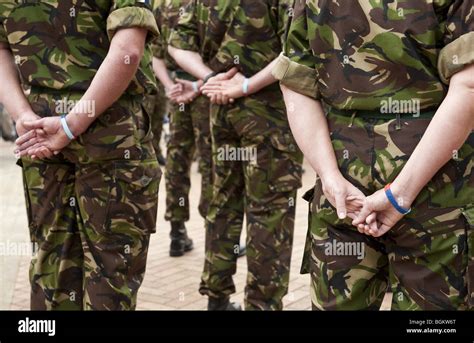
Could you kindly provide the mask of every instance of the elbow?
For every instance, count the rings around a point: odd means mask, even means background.
[[[144,53],[144,47],[137,44],[125,44],[119,43],[115,48],[115,56],[122,60],[125,65],[129,65],[135,67],[139,65]]]
[[[465,67],[465,68],[454,75],[452,76],[450,84],[450,87],[460,87],[466,91],[470,93],[474,93],[474,64],[471,64]]]

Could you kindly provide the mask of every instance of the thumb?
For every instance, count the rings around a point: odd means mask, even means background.
[[[231,68],[230,70],[225,73],[225,77],[226,79],[230,79],[234,77],[237,73],[238,71],[239,70],[235,67]]]
[[[38,119],[40,120],[28,121],[23,122],[23,125],[25,129],[29,130],[38,129],[42,129],[44,124],[44,119]]]
[[[364,223],[366,223],[366,220],[369,215],[371,215],[372,211],[367,201],[366,201],[357,218],[353,221],[353,225],[357,226],[358,225]]]
[[[339,219],[344,219],[347,217],[346,202],[346,194],[344,193],[339,193],[335,195],[335,199],[337,212]]]

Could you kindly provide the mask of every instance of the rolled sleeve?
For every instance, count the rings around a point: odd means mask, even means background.
[[[474,63],[474,6],[471,1],[454,0],[449,10],[446,22],[446,27],[444,39],[445,47],[441,50],[438,61],[438,68],[441,80],[448,85],[451,77],[455,74],[463,69],[467,65]]]
[[[121,29],[135,27],[147,29],[149,33],[147,39],[148,43],[157,37],[159,33],[156,21],[151,10],[148,8],[136,6],[128,6],[121,8],[117,8],[110,13],[107,20],[107,33],[110,40],[111,40],[117,31]]]
[[[196,1],[191,1],[185,8],[185,10],[183,14],[180,18],[177,25],[174,28],[170,34],[168,44],[178,49],[184,50],[188,50],[198,52],[200,51],[199,36],[198,32],[196,10]]]
[[[288,27],[286,40],[284,46],[283,52],[279,57],[277,63],[272,72],[273,76],[280,81],[281,84],[297,92],[315,99],[320,99],[320,95],[317,84],[317,74],[315,66],[315,58],[312,51],[308,37],[308,29],[306,13],[306,2],[297,0],[294,4],[293,11],[293,17]]]
[[[297,92],[317,100],[321,98],[318,90],[316,73],[315,69],[306,66],[295,62],[283,54],[281,54],[272,72],[273,76],[283,85]]]
[[[449,84],[451,77],[455,74],[460,71],[466,66],[474,63],[474,32],[471,32],[460,37],[443,48],[440,54],[438,62],[438,68],[441,79],[444,83]]]

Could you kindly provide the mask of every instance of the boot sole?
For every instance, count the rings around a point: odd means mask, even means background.
[[[184,256],[184,252],[182,251],[170,251],[169,255],[171,256],[169,257],[179,257]]]

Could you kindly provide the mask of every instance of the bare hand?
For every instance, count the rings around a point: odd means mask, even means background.
[[[233,103],[236,99],[244,96],[243,89],[243,84],[245,77],[240,73],[238,73],[236,68],[232,68],[232,69],[225,73],[220,74],[210,79],[201,89],[202,93],[210,98],[211,102],[220,105],[226,105],[229,103]]]
[[[54,154],[58,153],[71,142],[65,133],[60,122],[60,117],[50,117],[31,121],[23,121],[23,127],[29,131],[18,138],[16,142],[18,155],[23,156],[28,155],[33,157],[44,158],[49,158]]]
[[[200,90],[196,91],[196,89],[193,81],[186,80],[182,79],[176,79],[177,84],[179,84],[181,88],[181,91],[176,93],[174,96],[170,97],[171,101],[177,104],[182,104],[182,103],[186,104],[190,103],[196,99],[200,94]]]
[[[353,225],[357,227],[360,232],[375,237],[381,237],[394,227],[403,217],[403,214],[399,213],[393,206],[388,199],[383,189],[366,198],[364,205],[356,219],[353,221]]]
[[[178,96],[182,93],[183,89],[183,85],[179,83],[175,83],[171,88],[166,89],[166,96],[170,99],[174,98]]]
[[[23,147],[27,148],[30,147],[37,143],[36,139],[39,135],[44,134],[44,131],[40,129],[32,130],[31,131],[25,126],[25,122],[35,121],[41,119],[38,115],[31,111],[23,113],[15,123],[18,136],[23,138],[26,142]],[[50,158],[54,153],[46,149],[45,151],[39,152],[38,156],[31,156],[35,158],[37,157],[41,159],[44,158]],[[23,156],[18,148],[15,150],[15,154],[19,157]]]
[[[336,208],[339,219],[344,219],[348,217],[352,219],[356,218],[364,203],[365,196],[358,188],[353,185],[342,176],[337,176],[322,180],[323,191],[329,202]]]

